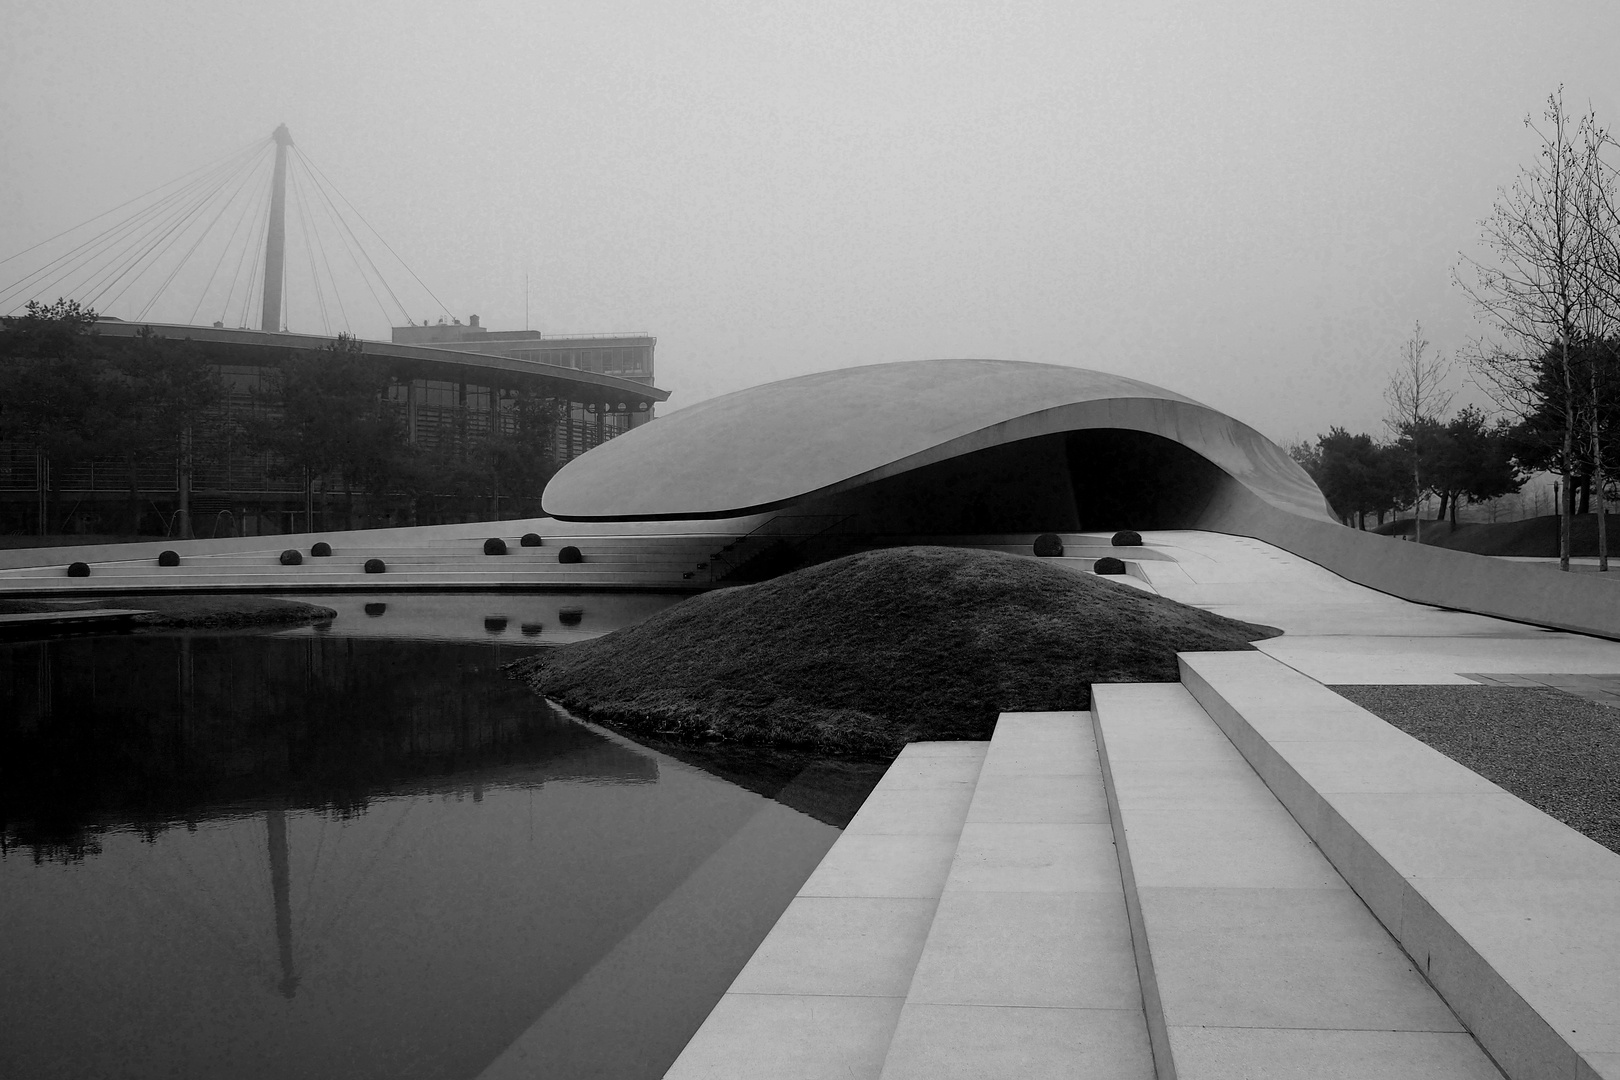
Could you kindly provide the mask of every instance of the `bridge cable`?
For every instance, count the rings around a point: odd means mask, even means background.
[[[212,172],[168,193],[153,203],[105,229],[0,290],[0,299],[23,289],[35,294],[52,289],[60,282],[95,262],[124,234],[137,232],[148,222],[161,214],[173,203],[184,200],[192,190],[205,184],[215,176],[228,171],[233,162],[227,162]],[[53,274],[57,274],[42,288],[37,285],[39,281]]]
[[[169,274],[136,316],[136,321],[144,321],[148,313],[182,269],[186,266],[197,249],[210,235],[224,213],[247,187],[253,171],[249,168],[244,170],[239,180],[219,204],[212,217],[197,232],[195,239],[187,250],[174,265]]]
[[[4,258],[0,258],[0,265],[19,257],[62,237],[99,219],[105,217],[197,172],[212,168],[224,161],[262,146],[267,140],[260,139],[238,150],[231,152],[221,159],[217,159],[161,184],[110,209]]]
[[[309,217],[297,171],[289,169],[289,174],[294,202],[299,211],[298,215],[300,230],[303,237],[306,257],[311,275],[311,281],[325,336],[332,337],[330,322],[318,270],[315,263],[315,250],[310,238]],[[287,304],[290,313],[290,297]]]
[[[338,225],[341,231],[347,233],[352,245],[349,249],[363,280],[371,291],[384,317],[391,320],[393,317],[370,282],[372,277],[386,291],[396,307],[407,322],[413,322],[411,315],[400,300],[362,242],[347,221],[329,193],[320,186],[318,171],[305,155],[304,163],[311,167],[311,176],[317,178],[317,190],[321,191],[329,207],[329,212]],[[367,276],[365,272],[368,265],[371,271],[371,276]],[[341,192],[336,192],[335,186],[331,191],[342,198]],[[359,217],[357,209],[354,214]],[[405,267],[408,273],[410,267]],[[387,241],[383,241],[385,248]]]
[[[307,209],[308,203],[300,203],[306,206],[305,213],[309,214],[312,230],[328,279],[332,286],[333,298],[338,308],[345,331],[352,331],[342,299],[342,291],[339,287],[321,236],[321,231],[312,211]],[[313,187],[313,177],[306,173],[307,180]],[[304,181],[300,180],[299,185],[302,192]]]
[[[451,314],[450,310],[395,251],[382,235],[367,221],[340,190],[335,187],[316,163],[308,159],[308,155],[302,155],[307,160],[317,177],[326,183],[339,198],[354,212],[356,217],[361,221],[394,257],[441,308],[447,314]]]
[[[392,314],[378,293],[366,271],[363,248],[356,253],[359,243],[358,238],[354,237],[329,197],[310,173],[310,177],[316,191],[322,196],[324,208],[328,218],[336,227],[337,235],[350,259],[358,272],[362,282],[367,288],[385,319],[392,321]],[[413,322],[409,313],[394,297],[395,302],[407,322]],[[307,164],[300,159],[300,164],[307,168]]]
[[[132,270],[134,275],[108,300],[108,307],[115,303],[159,261],[203,212],[229,181],[231,177],[225,177],[211,189],[195,197],[175,215],[171,215],[169,226],[134,256],[133,260],[126,260],[126,267],[90,300],[93,305]]]
[[[209,295],[213,290],[214,283],[225,260],[231,251],[243,224],[257,213],[250,213],[257,204],[257,190],[243,202],[232,229],[221,249],[219,257],[203,288],[199,293],[197,302],[187,318],[187,323],[194,324],[198,313]],[[255,189],[261,189],[270,182],[271,174],[267,170],[263,177],[254,185]],[[245,182],[241,190],[250,190]],[[228,306],[229,292],[225,300]],[[232,285],[234,291],[234,277]]]

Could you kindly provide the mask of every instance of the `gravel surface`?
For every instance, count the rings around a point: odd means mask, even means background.
[[[1555,689],[1486,686],[1382,686],[1348,685],[1332,689],[1611,850],[1620,853],[1620,711]]]

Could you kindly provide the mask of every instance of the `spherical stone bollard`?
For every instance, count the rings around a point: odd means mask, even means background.
[[[1111,540],[1111,545],[1116,547],[1131,546],[1141,546],[1143,542],[1140,534],[1133,530],[1122,530],[1114,534]]]
[[[373,602],[364,604],[364,612],[368,617],[375,618],[382,617],[386,614],[387,606],[386,602]]]
[[[295,549],[286,549],[279,555],[279,562],[283,565],[291,566],[300,565],[303,560],[302,554]]]
[[[180,558],[177,552],[171,549],[162,551],[158,556],[157,563],[160,567],[174,567],[180,565]]]
[[[584,560],[579,548],[569,545],[560,549],[558,553],[558,562],[562,564],[571,564],[580,563]]]
[[[69,565],[66,572],[68,577],[86,577],[90,576],[90,567],[86,562],[80,561],[76,561]]]
[[[505,555],[507,552],[507,546],[504,540],[498,537],[493,537],[485,540],[483,546],[483,553],[486,555]]]
[[[1126,567],[1124,562],[1111,556],[1098,559],[1094,566],[1094,572],[1099,575],[1120,575],[1126,573]]]
[[[520,540],[520,545],[524,547],[537,547],[542,546],[542,539],[538,534],[530,532],[523,535]]]
[[[387,568],[384,560],[377,558],[369,558],[364,565],[364,572],[368,574],[378,574],[385,573]]]
[[[1033,544],[1034,554],[1039,557],[1061,557],[1064,552],[1064,546],[1061,539],[1056,534],[1046,533],[1037,537]]]
[[[559,608],[558,618],[560,624],[567,626],[576,626],[581,623],[583,615],[583,608]]]
[[[332,552],[330,544],[324,541],[314,543],[310,550],[311,557],[329,557]]]

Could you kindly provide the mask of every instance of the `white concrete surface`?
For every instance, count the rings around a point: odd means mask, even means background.
[[[1101,685],[1094,690],[1094,709],[1132,911],[1136,949],[1160,1074],[1187,1080],[1229,1076],[1316,1077],[1328,1066],[1334,1075],[1372,1078],[1450,1076],[1486,1080],[1500,1075],[1457,1019],[1194,699],[1178,684]]]
[[[1182,654],[1183,683],[1402,946],[1508,1076],[1520,1080],[1587,1075],[1613,1077],[1620,1057],[1620,857],[1270,657],[1255,653]]]
[[[924,743],[907,746],[666,1075],[674,1080],[773,1077],[789,1080],[878,1078],[951,863],[986,749],[983,743]]]
[[[882,1073],[884,1080],[988,1076],[1149,1078],[1153,1075],[1121,881],[1089,716],[1083,713],[1003,713],[997,722],[939,905],[921,953]]]

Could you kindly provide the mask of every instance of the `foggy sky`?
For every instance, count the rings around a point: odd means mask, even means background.
[[[1522,122],[1562,82],[1568,105],[1620,127],[1620,3],[1457,0],[1440,3],[765,3],[263,3],[6,1],[0,47],[0,253],[3,257],[269,133],[279,122],[456,315],[499,329],[523,328],[525,272],[529,275],[533,326],[551,333],[644,330],[659,337],[657,382],[675,395],[663,411],[776,378],[856,364],[951,355],[1044,361],[1126,374],[1188,394],[1287,442],[1338,425],[1375,430],[1385,410],[1380,391],[1414,320],[1448,354],[1480,331],[1450,278],[1460,250],[1471,250],[1495,193],[1535,151]],[[388,320],[357,305],[355,330],[386,339]],[[401,291],[416,319],[439,316],[437,305]]]

